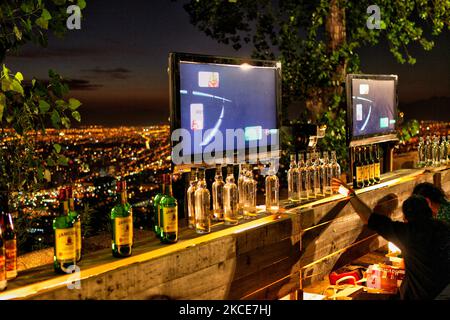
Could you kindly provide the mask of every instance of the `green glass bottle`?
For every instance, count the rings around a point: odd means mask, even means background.
[[[118,181],[116,190],[118,197],[118,202],[111,211],[112,239],[112,253],[114,257],[124,257],[131,256],[132,252],[133,238],[133,219],[132,208],[128,201],[126,181]]]
[[[13,279],[17,277],[17,237],[14,228],[13,218],[11,212],[11,208],[6,195],[0,199],[0,226],[3,235],[3,239],[5,248],[5,260],[7,280]]]
[[[367,147],[362,147],[362,151],[363,163],[363,177],[364,187],[366,187],[370,186],[370,167],[369,160],[367,154]]]
[[[367,147],[368,158],[369,166],[369,181],[370,185],[374,185],[375,183],[375,163],[372,151],[372,147],[370,146],[371,147]]]
[[[81,215],[76,212],[74,204],[73,189],[70,185],[69,187],[66,187],[66,190],[69,203],[69,211],[68,216],[71,218],[75,228],[76,234],[76,261],[78,262],[81,260],[82,256],[82,244],[81,223]]]
[[[381,169],[380,164],[379,149],[378,145],[374,145],[374,151],[375,155],[374,162],[374,179],[376,184],[380,183],[381,179]]]
[[[363,164],[361,158],[361,152],[359,148],[354,148],[354,154],[355,158],[353,166],[353,188],[356,189],[361,188],[364,186],[363,181]]]
[[[157,237],[160,238],[161,234],[161,225],[159,207],[160,202],[165,193],[165,185],[164,181],[165,173],[164,175],[163,173],[162,178],[161,192],[156,195],[153,200],[153,219],[154,227],[153,229]]]
[[[172,184],[172,177],[169,173],[164,176],[165,190],[165,195],[161,199],[159,206],[160,210],[161,232],[161,237],[160,239],[162,243],[174,243],[178,241],[178,207],[177,200],[173,197]]]
[[[58,273],[72,273],[73,270],[68,270],[69,267],[76,265],[76,232],[72,220],[68,215],[69,208],[66,190],[64,188],[60,189],[58,198],[60,203],[59,215],[53,220],[53,227],[55,236],[54,257],[54,270]]]

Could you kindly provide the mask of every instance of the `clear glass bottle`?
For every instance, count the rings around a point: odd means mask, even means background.
[[[245,202],[245,198],[246,194],[244,187],[244,182],[246,178],[247,171],[247,167],[246,164],[240,164],[239,167],[239,171],[238,182],[237,187],[238,185],[238,214],[239,218],[243,218],[243,211]]]
[[[440,165],[439,154],[439,137],[437,137],[435,136],[433,140],[432,149],[432,166],[436,167]]]
[[[306,173],[306,165],[304,159],[304,154],[302,153],[298,155],[298,167],[297,165],[298,173],[298,197],[301,202],[308,200],[308,187]]]
[[[298,170],[296,161],[295,156],[295,154],[291,154],[290,157],[290,167],[287,174],[288,188],[288,199],[291,201],[297,201],[299,200],[298,195]]]
[[[429,135],[426,137],[425,146],[426,162],[426,166],[432,166],[433,162],[432,151],[432,143]]]
[[[426,162],[425,147],[423,136],[419,138],[418,149],[418,166],[419,168],[424,167]]]
[[[229,164],[227,167],[227,172],[226,183],[224,187],[223,193],[224,197],[224,215],[225,225],[234,225],[238,224],[238,188],[235,182],[233,171],[233,165]]]
[[[306,175],[307,181],[308,199],[314,199],[316,198],[315,189],[315,178],[313,162],[311,158],[311,154],[307,152],[306,159]]]
[[[195,229],[195,192],[197,188],[198,179],[197,174],[198,176],[198,170],[195,168],[191,168],[190,177],[189,187],[187,190],[186,198],[187,198],[188,220],[188,227],[191,229]]]
[[[225,183],[224,184],[222,173],[222,167],[219,163],[217,166],[216,164],[216,171],[215,180],[212,186],[213,208],[213,217],[214,221],[223,221],[224,219],[224,214],[223,195],[223,191]]]
[[[265,179],[265,198],[266,212],[270,214],[276,214],[279,210],[279,180],[277,176],[273,165],[271,163],[271,167],[269,169],[268,174]]]
[[[316,152],[314,154],[313,166],[314,170],[314,185],[316,198],[319,198],[323,196],[323,194],[321,193],[320,180],[321,182],[320,176],[321,170],[321,166],[319,154],[320,153]]]
[[[332,174],[333,178],[341,179],[341,168],[337,160],[336,151],[331,151],[331,156]]]
[[[321,178],[323,190],[323,194],[326,196],[330,196],[332,193],[331,183],[332,175],[332,167],[329,158],[329,153],[325,151],[323,153],[323,161],[321,171]]]
[[[210,218],[210,193],[207,187],[205,176],[205,169],[200,167],[198,174],[198,182],[197,189],[195,192],[195,228],[196,232],[201,234],[210,232],[210,227],[211,223]]]
[[[245,196],[244,197],[244,206],[243,211],[244,219],[251,219],[257,216],[256,200],[257,190],[257,183],[253,177],[253,173],[250,169],[247,170],[245,179],[243,184]]]
[[[442,136],[442,140],[440,144],[440,159],[441,165],[446,165],[447,163],[447,144],[446,137],[444,136]]]

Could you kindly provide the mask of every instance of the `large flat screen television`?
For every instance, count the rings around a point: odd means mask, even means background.
[[[347,97],[348,106],[347,111],[348,137],[350,141],[350,145],[360,142],[368,143],[373,142],[381,142],[396,139],[395,135],[397,122],[397,82],[398,80],[396,75],[377,75],[349,74],[346,81]]]
[[[170,53],[169,59],[170,102],[171,108],[171,131],[182,129],[191,135],[192,139],[180,139],[177,143],[183,157],[194,161],[195,157],[211,149],[213,144],[217,162],[224,160],[227,155],[248,154],[256,151],[255,145],[259,148],[264,147],[269,148],[273,144],[272,133],[279,128],[279,117],[281,97],[281,66],[280,62],[226,57],[211,56],[183,53]],[[227,139],[227,130],[239,131],[243,133],[243,141]],[[218,135],[222,135],[222,142],[215,141]],[[195,134],[201,138],[194,138]],[[174,148],[174,140],[171,147]]]

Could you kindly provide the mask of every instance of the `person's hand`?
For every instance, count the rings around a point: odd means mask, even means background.
[[[347,195],[348,196],[356,195],[355,194],[354,190],[350,187],[347,186],[346,183],[341,180],[336,178],[332,178],[332,188],[333,192],[338,192],[342,194],[343,193],[339,191],[340,189],[343,190],[343,189],[348,190]]]

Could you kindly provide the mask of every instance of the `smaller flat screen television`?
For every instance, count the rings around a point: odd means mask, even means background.
[[[192,139],[180,142],[182,146],[182,157],[193,157],[206,150],[215,142],[217,135],[224,137],[222,145],[216,145],[215,151],[217,159],[230,152],[235,154],[249,151],[256,141],[259,147],[271,147],[271,133],[279,128],[279,115],[281,96],[281,66],[280,62],[180,53],[170,53],[169,58],[169,67],[171,118],[171,131],[178,129],[183,129],[189,133],[191,137],[199,133],[203,135],[200,140]],[[227,130],[242,130],[245,144],[226,144]]]
[[[375,75],[349,74],[346,81],[348,106],[347,111],[348,137],[351,142],[370,139],[374,141],[382,142],[384,137],[393,139],[396,132],[397,116],[397,75]]]

